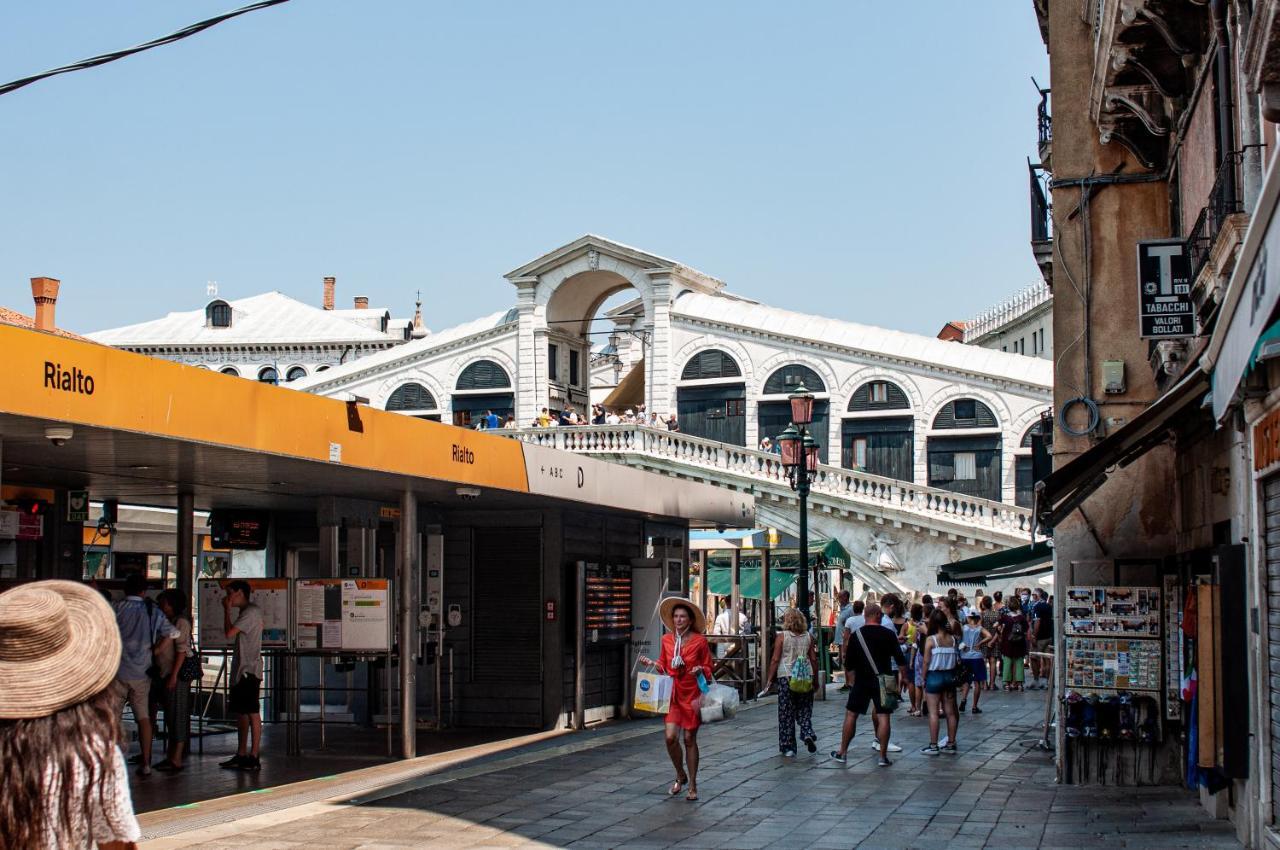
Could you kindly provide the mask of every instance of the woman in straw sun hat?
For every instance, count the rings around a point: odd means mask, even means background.
[[[665,718],[665,738],[667,751],[676,772],[676,779],[668,790],[668,796],[675,796],[687,785],[687,801],[696,801],[698,797],[696,780],[699,762],[697,731],[701,723],[700,704],[702,693],[698,683],[699,673],[709,684],[712,674],[712,657],[704,634],[706,617],[697,605],[685,598],[671,597],[661,601],[660,616],[669,633],[662,636],[660,656],[656,664],[659,671],[672,677],[672,690],[670,708]],[[654,665],[654,660],[642,655],[639,660],[643,665]],[[679,730],[683,730],[684,751],[682,756]]]
[[[121,642],[112,609],[96,590],[69,581],[42,581],[16,587],[0,595],[0,789],[0,850],[27,850],[31,848],[131,848],[141,835],[133,813],[124,760],[117,743],[121,734],[111,686],[121,658]]]

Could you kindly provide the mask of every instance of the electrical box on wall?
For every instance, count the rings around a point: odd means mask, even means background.
[[[1106,394],[1119,394],[1126,392],[1124,368],[1124,360],[1105,360],[1102,364],[1103,389]]]

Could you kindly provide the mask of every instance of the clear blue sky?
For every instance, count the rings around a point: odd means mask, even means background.
[[[1034,156],[1036,95],[1029,77],[1047,81],[1047,60],[1029,2],[820,3],[732,2],[454,2],[296,0],[112,65],[54,78],[0,98],[0,304],[31,312],[28,277],[45,274],[63,280],[58,324],[83,332],[201,307],[209,279],[232,299],[274,288],[318,304],[323,275],[338,277],[340,307],[359,293],[406,316],[420,287],[428,325],[437,330],[512,305],[513,293],[501,274],[590,231],[672,258],[725,280],[731,290],[774,305],[931,334],[948,318],[964,318],[1039,278],[1029,247],[1026,155]],[[8,8],[0,35],[0,82],[140,42],[241,4],[240,0],[64,0]]]

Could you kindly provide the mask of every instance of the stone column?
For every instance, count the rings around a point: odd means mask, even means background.
[[[535,299],[538,277],[515,279],[517,290],[518,329],[516,391],[516,419],[519,426],[526,427],[534,420],[541,406],[537,389],[537,345],[535,337],[536,309]]]

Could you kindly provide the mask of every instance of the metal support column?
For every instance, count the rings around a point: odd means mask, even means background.
[[[416,656],[417,640],[414,598],[420,572],[417,520],[417,503],[415,494],[407,489],[402,497],[399,533],[400,572],[397,583],[399,607],[399,671],[401,738],[401,754],[403,758],[413,758],[416,754]],[[336,527],[333,539],[336,545]]]
[[[586,596],[586,563],[580,560],[576,565],[575,579],[576,587],[574,595],[575,602],[574,653],[575,666],[574,685],[574,703],[573,728],[578,731],[585,729],[586,630],[585,632]]]
[[[730,624],[729,633],[736,636],[741,634],[739,615],[741,608],[741,600],[740,581],[741,549],[734,549],[731,553],[731,584],[730,607]]]
[[[770,573],[771,569],[770,559],[771,553],[769,549],[761,549],[761,577],[762,615],[758,630],[761,637],[761,653],[759,667],[761,675],[761,691],[768,689],[771,683],[766,679],[770,663],[773,633],[774,604],[770,588]]]
[[[186,601],[190,611],[193,596],[195,568],[194,565],[194,495],[190,493],[179,493],[177,498],[176,555],[176,567],[177,589]]]
[[[339,526],[320,526],[319,531],[319,547],[318,558],[320,575],[333,578],[340,577],[339,554]]]

